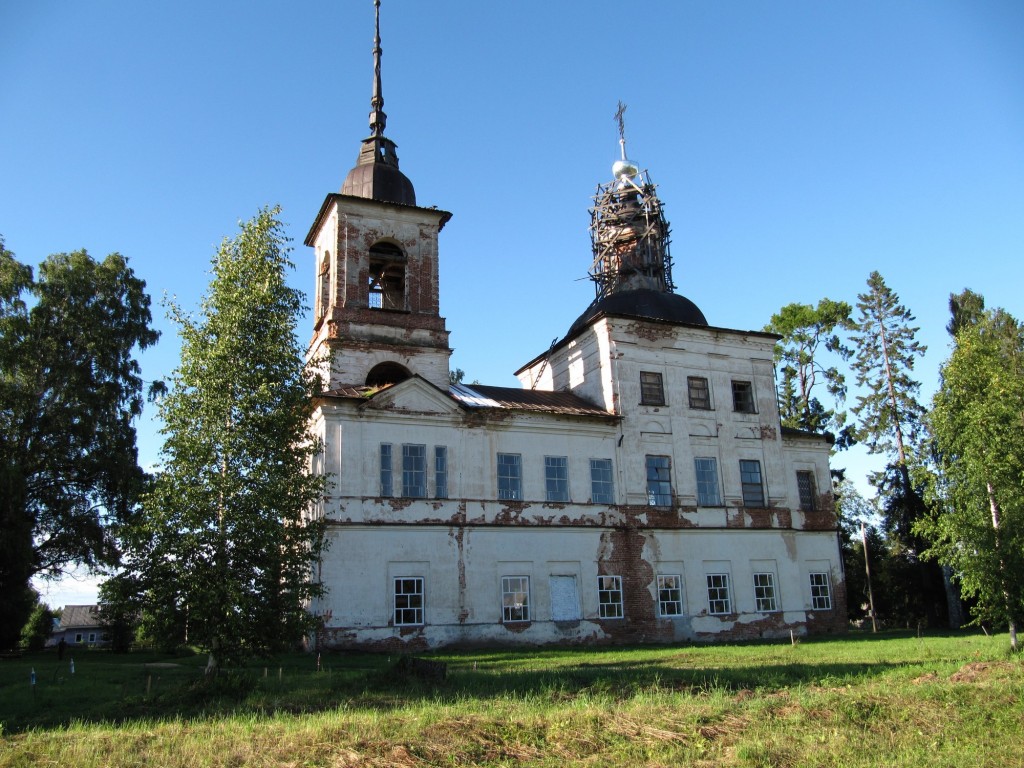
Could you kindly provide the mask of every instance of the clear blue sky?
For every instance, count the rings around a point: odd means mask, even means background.
[[[928,353],[917,369],[927,398],[949,349],[945,331],[948,293],[970,287],[1018,317],[1024,316],[1024,2],[816,2],[689,1],[607,2],[382,0],[383,76],[388,129],[421,203],[455,213],[441,236],[441,302],[455,350],[452,363],[485,384],[517,385],[512,372],[563,334],[591,299],[588,204],[597,183],[607,181],[618,150],[614,109],[625,101],[629,156],[651,171],[671,219],[677,290],[697,303],[712,325],[759,330],[783,304],[830,298],[853,302],[875,268],[916,315]],[[313,288],[313,256],[301,243],[326,194],[338,190],[368,129],[373,23],[372,0],[284,3],[233,0],[164,2],[8,0],[0,5],[0,233],[21,261],[36,264],[49,253],[85,248],[96,257],[120,250],[157,299],[167,293],[194,307],[207,284],[209,260],[219,241],[264,205],[280,204],[295,242],[295,286]],[[162,342],[142,358],[146,378],[164,378],[178,362],[175,330],[156,306]],[[159,456],[157,428],[150,418],[140,426],[140,458],[151,466]],[[52,591],[54,605],[91,600],[87,592]],[[836,465],[862,468],[860,458],[839,456]]]

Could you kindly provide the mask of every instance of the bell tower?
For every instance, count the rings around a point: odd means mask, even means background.
[[[400,170],[395,143],[384,135],[386,123],[381,75],[380,0],[375,0],[374,72],[368,137],[362,141],[354,167],[348,173],[339,192],[328,194],[305,240],[305,244],[315,249],[316,282],[313,337],[310,347],[310,360],[330,368],[328,389],[392,384],[416,374],[446,390],[449,383],[449,335],[439,311],[438,234],[451,217],[449,212],[417,206],[413,184]]]

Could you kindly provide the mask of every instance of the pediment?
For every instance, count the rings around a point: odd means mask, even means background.
[[[415,376],[376,393],[362,406],[366,409],[395,411],[424,414],[450,414],[459,410],[458,404],[447,394],[420,377]]]

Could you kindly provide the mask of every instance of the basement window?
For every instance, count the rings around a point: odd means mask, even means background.
[[[384,242],[372,246],[369,252],[368,297],[368,305],[370,309],[405,310],[406,257],[398,246]]]
[[[621,576],[598,576],[599,617],[603,619],[623,619],[623,598]]]
[[[773,612],[777,611],[777,605],[775,591],[774,574],[770,572],[753,573],[753,582],[755,597],[755,602],[756,610],[760,612]]]
[[[505,623],[530,621],[529,588],[529,576],[507,576],[502,578],[502,621]]]
[[[832,610],[829,574],[826,572],[813,572],[809,574],[812,610]]]
[[[725,573],[706,574],[708,595],[709,613],[713,615],[723,615],[732,613],[729,579],[729,574]]]
[[[422,625],[424,621],[424,579],[420,577],[400,577],[394,579],[394,625],[399,626],[409,626]]]
[[[657,575],[659,610],[659,615],[663,617],[677,617],[683,615],[682,602],[681,575]]]

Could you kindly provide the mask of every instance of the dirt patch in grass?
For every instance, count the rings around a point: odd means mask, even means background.
[[[950,682],[963,683],[974,683],[985,682],[994,678],[1006,678],[1016,666],[1008,662],[972,662],[965,665],[950,677]]]

